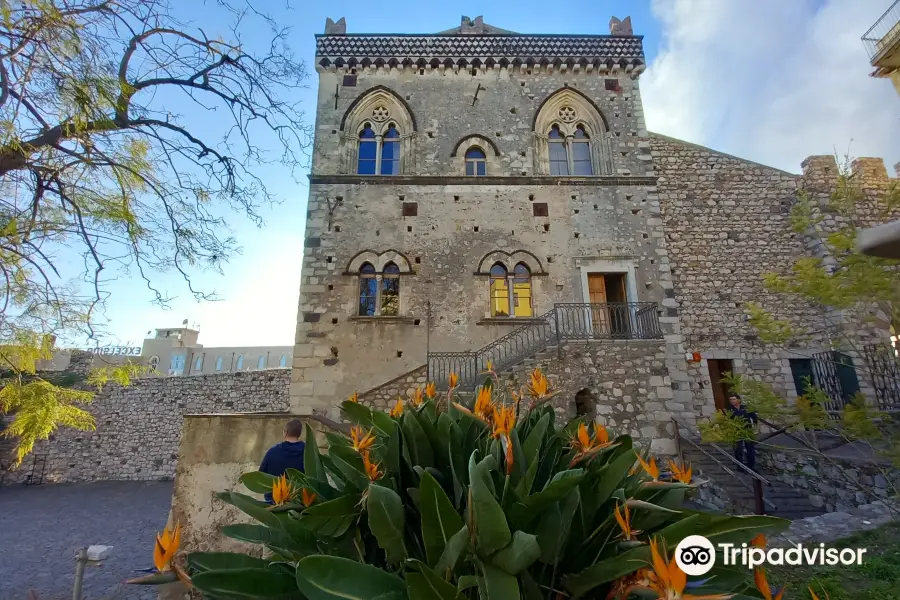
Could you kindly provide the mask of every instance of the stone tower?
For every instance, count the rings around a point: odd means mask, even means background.
[[[684,357],[648,134],[644,122],[638,79],[645,66],[641,38],[632,34],[630,20],[612,19],[610,35],[519,35],[464,16],[459,27],[433,35],[347,34],[345,21],[330,22],[316,41],[316,69],[319,75],[316,127],[291,394],[294,412],[335,414],[338,403],[356,390],[375,403],[425,377],[444,382],[449,371],[461,373],[467,386],[489,358],[501,370],[513,371],[541,356],[556,357],[560,368],[547,367],[566,392],[559,409],[590,414],[667,449],[672,415],[693,419],[684,369]],[[590,404],[574,400],[577,391],[592,399]],[[562,372],[577,361],[579,373]]]

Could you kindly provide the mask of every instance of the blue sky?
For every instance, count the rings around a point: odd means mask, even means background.
[[[523,33],[607,33],[609,17],[631,15],[635,32],[643,36],[649,68],[640,81],[649,129],[795,172],[806,155],[832,153],[886,157],[889,166],[900,160],[900,99],[887,81],[868,78],[869,65],[859,38],[888,6],[891,0],[746,0],[558,1],[551,4],[530,2],[430,3],[399,0],[380,10],[370,2],[293,3],[294,10],[284,9],[283,0],[265,2],[281,24],[291,25],[291,43],[298,57],[310,64],[309,88],[298,94],[312,123],[317,76],[312,68],[315,34],[323,32],[326,17],[347,19],[348,33],[432,33],[459,25],[461,13],[473,17],[482,15],[488,24]],[[235,216],[228,221],[243,250],[226,266],[224,275],[200,274],[194,279],[203,290],[215,290],[222,301],[197,303],[178,276],[158,276],[160,287],[176,297],[168,311],[154,307],[143,283],[124,274],[109,286],[105,343],[139,343],[151,328],[176,326],[186,319],[201,326],[201,342],[207,346],[290,345],[293,341],[308,186],[304,174],[271,167],[259,171],[282,202],[261,212],[266,225],[261,230]],[[212,36],[227,33],[211,0],[186,14],[186,20]],[[244,30],[248,40],[264,40],[266,30]]]

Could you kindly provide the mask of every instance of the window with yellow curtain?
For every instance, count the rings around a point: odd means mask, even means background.
[[[499,264],[495,264],[490,271],[490,295],[491,317],[505,317],[509,316],[509,292],[506,268]]]
[[[513,287],[514,313],[515,317],[533,317],[531,281],[530,272],[526,265],[520,263],[515,266],[514,271]]]

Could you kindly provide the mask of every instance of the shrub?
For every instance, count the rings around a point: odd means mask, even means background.
[[[189,553],[184,566],[155,578],[173,581],[176,573],[210,598],[403,599],[478,599],[623,598],[643,588],[666,598],[682,598],[679,577],[657,576],[650,565],[657,564],[657,571],[678,568],[665,560],[684,536],[698,533],[716,542],[746,542],[761,532],[782,530],[788,523],[772,517],[718,515],[682,509],[685,498],[694,486],[689,467],[670,463],[670,471],[661,475],[655,460],[638,455],[629,436],[610,437],[606,429],[577,419],[558,429],[545,376],[535,370],[528,398],[495,390],[495,376],[489,372],[470,409],[454,402],[454,390],[438,396],[432,384],[386,414],[349,400],[342,405],[344,416],[354,424],[349,437],[327,432],[328,452],[320,455],[313,431],[309,429],[304,473],[290,470],[280,479],[255,471],[242,476],[243,484],[254,493],[273,492],[274,507],[234,490],[217,496],[251,516],[258,523],[227,525],[223,534],[267,548],[266,558],[232,553]],[[746,572],[718,565],[702,582],[686,584],[693,595],[746,592]]]

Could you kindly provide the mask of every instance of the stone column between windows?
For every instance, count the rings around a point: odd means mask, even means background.
[[[375,278],[376,283],[375,310],[375,316],[381,316],[381,307],[382,285],[383,277],[382,273],[376,273]],[[379,153],[380,151],[380,145],[379,147]]]
[[[375,136],[376,150],[375,175],[379,175],[381,172],[381,165],[383,142],[383,135],[378,134]]]
[[[507,283],[508,301],[508,314],[510,318],[514,318],[516,316],[515,311],[514,286],[514,282],[515,278],[513,273],[509,272],[508,271],[506,285]]]

